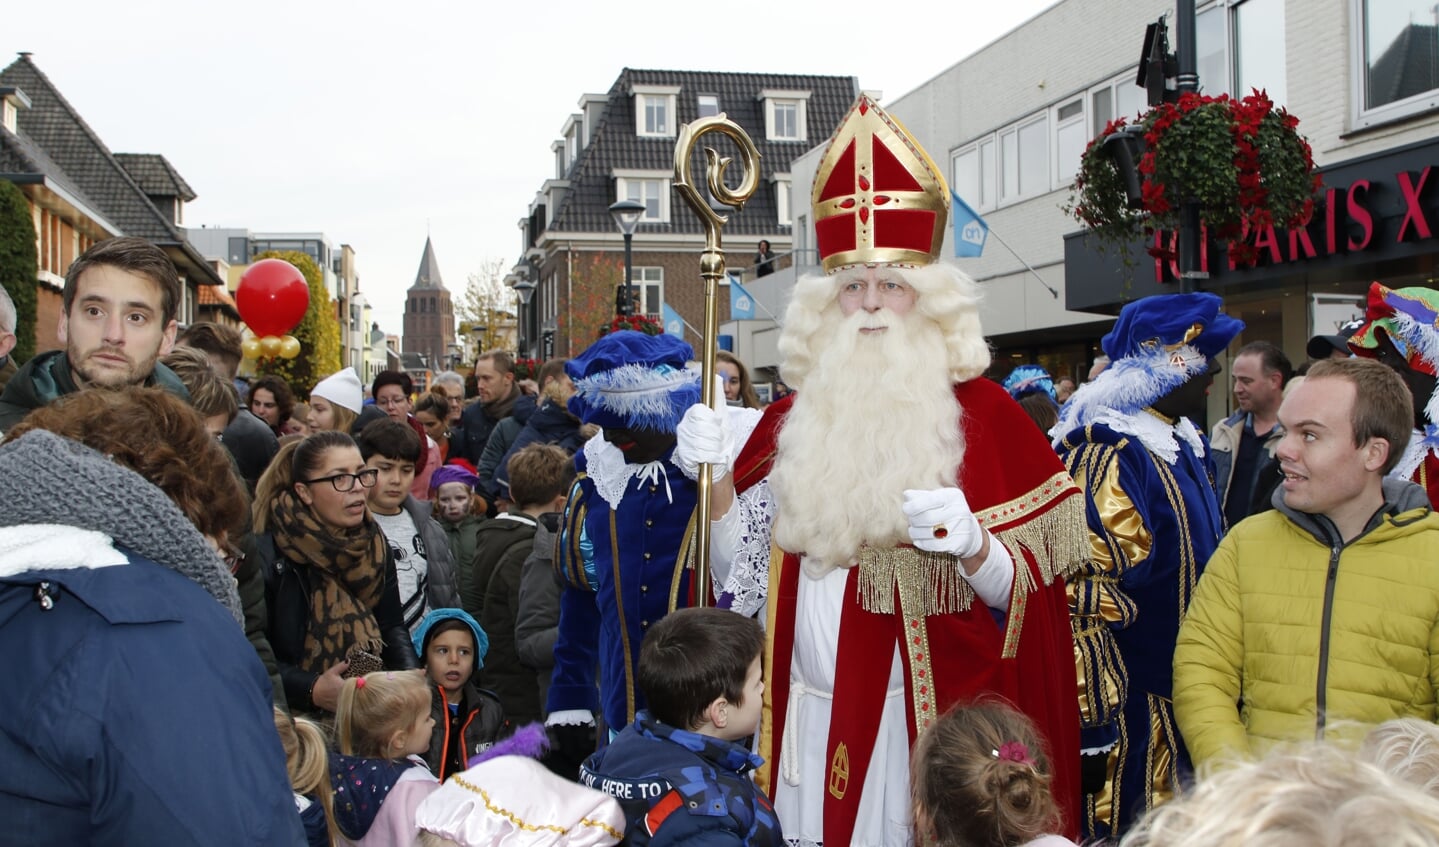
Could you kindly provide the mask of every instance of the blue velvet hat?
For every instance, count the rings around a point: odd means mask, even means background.
[[[635,331],[620,331],[605,335],[565,366],[577,392],[569,399],[568,409],[584,423],[593,423],[605,428],[644,429],[672,433],[686,410],[700,399],[700,371],[688,364],[694,353],[690,345],[671,335],[648,335]]]
[[[1101,342],[1103,349],[1112,361],[1144,354],[1157,347],[1172,347],[1185,344],[1192,346],[1207,358],[1212,358],[1222,351],[1243,328],[1243,322],[1220,312],[1221,298],[1207,291],[1190,294],[1156,295],[1130,303],[1123,308],[1114,326]]]
[[[1072,430],[1109,414],[1129,415],[1145,408],[1194,376],[1208,372],[1210,360],[1224,350],[1245,326],[1241,320],[1221,313],[1222,299],[1210,292],[1188,294],[1158,295],[1132,302],[1123,308],[1114,326],[1101,343],[1112,364],[1093,381],[1080,387],[1063,407],[1058,425],[1050,431],[1057,441]]]

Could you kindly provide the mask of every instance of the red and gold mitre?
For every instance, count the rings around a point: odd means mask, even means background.
[[[935,262],[941,253],[950,207],[949,190],[941,172],[906,129],[866,95],[861,94],[831,139],[815,178],[812,200],[818,250],[826,274],[850,265],[879,263],[921,266]]]

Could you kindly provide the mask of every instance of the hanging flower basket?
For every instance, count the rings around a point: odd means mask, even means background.
[[[1236,261],[1254,263],[1258,253],[1243,238],[1268,226],[1291,228],[1307,224],[1314,210],[1314,195],[1322,186],[1308,142],[1297,132],[1298,119],[1281,108],[1277,110],[1264,92],[1257,90],[1241,99],[1185,93],[1177,102],[1153,107],[1130,126],[1123,118],[1112,122],[1086,147],[1066,211],[1106,243],[1129,243],[1141,227],[1147,231],[1178,229],[1180,209],[1188,199],[1199,203],[1201,217],[1211,235],[1229,242],[1230,254]]]
[[[538,373],[543,362],[533,358],[518,358],[514,360],[514,370],[516,379],[538,379]]]
[[[609,322],[599,327],[598,336],[603,336],[609,333],[626,330],[638,331],[653,336],[663,334],[664,328],[660,322],[645,315],[636,314],[625,316],[617,315]]]

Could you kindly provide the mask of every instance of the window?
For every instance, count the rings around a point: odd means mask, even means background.
[[[1049,154],[1047,116],[1041,116],[1022,124],[999,132],[1000,156],[1000,200],[1011,201],[1035,195],[1049,190]]]
[[[1055,138],[1054,189],[1060,189],[1069,186],[1079,169],[1080,159],[1089,139],[1084,109],[1085,99],[1083,95],[1059,105],[1052,111],[1055,128]]]
[[[565,137],[565,161],[566,169],[575,162],[578,156],[579,149],[578,138],[578,127],[572,127],[569,132]]]
[[[1230,91],[1229,72],[1229,49],[1226,22],[1226,9],[1219,5],[1213,5],[1197,13],[1195,34],[1197,51],[1197,68],[1200,88],[1203,93],[1214,95]]]
[[[777,223],[782,226],[789,226],[792,222],[792,215],[791,204],[792,198],[790,173],[777,173],[772,177],[775,189],[777,208]]]
[[[1122,117],[1133,123],[1135,118],[1148,109],[1146,91],[1134,83],[1135,76],[1133,71],[1127,71],[1122,75],[1090,91],[1090,102],[1092,117],[1090,138],[1100,135],[1109,121]]]
[[[616,200],[632,200],[645,204],[646,210],[640,220],[645,223],[661,223],[668,222],[670,218],[670,173],[662,171],[617,171],[615,172],[616,180]]]
[[[719,99],[717,95],[706,94],[698,95],[698,116],[701,118],[713,116],[720,114]]]
[[[775,101],[773,105],[773,128],[772,137],[778,139],[798,139],[798,103],[794,101]]]
[[[641,95],[637,100],[640,116],[641,127],[639,131],[640,135],[669,136],[673,134],[670,129],[669,118],[670,107],[668,98],[660,96]]]
[[[1196,35],[1199,81],[1202,92],[1212,95],[1226,92],[1236,96],[1246,95],[1253,89],[1264,90],[1276,105],[1284,105],[1287,99],[1284,0],[1229,0],[1203,9],[1196,15]]]
[[[1246,0],[1233,9],[1235,61],[1233,93],[1241,96],[1255,89],[1264,90],[1275,104],[1282,105],[1287,101],[1284,0]],[[1429,37],[1433,41],[1432,28]]]
[[[764,100],[765,106],[766,138],[772,141],[805,141],[807,136],[806,115],[807,102],[810,95],[808,91],[791,91],[765,90],[758,95]]]
[[[663,288],[663,267],[633,267],[632,284],[636,290],[642,313],[657,320],[662,318]]]
[[[630,89],[633,95],[636,121],[636,134],[643,137],[661,137],[672,138],[676,135],[675,116],[675,99],[680,90],[678,86],[634,85]]]
[[[1352,27],[1355,42],[1350,52],[1352,59],[1351,75],[1356,112],[1354,123],[1358,129],[1406,117],[1439,107],[1439,64],[1436,60],[1436,38],[1439,34],[1439,6],[1430,0],[1351,0]]]
[[[956,153],[953,159],[953,177],[951,181],[955,191],[976,211],[986,211],[997,207],[994,137],[988,136]]]

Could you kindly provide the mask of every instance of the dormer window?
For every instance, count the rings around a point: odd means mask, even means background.
[[[616,201],[631,200],[644,204],[645,212],[640,218],[641,223],[667,223],[670,219],[670,183],[673,175],[672,171],[616,169],[613,173],[616,179]]]
[[[680,90],[680,86],[640,85],[633,85],[630,90],[633,96],[636,122],[636,134],[641,137],[652,137],[673,138],[676,134],[675,105],[676,98]]]
[[[765,111],[766,138],[771,141],[806,141],[807,135],[806,106],[811,93],[807,91],[773,90],[763,90],[758,97],[764,101]]]
[[[777,214],[777,223],[781,226],[790,226],[792,222],[792,213],[791,204],[792,200],[791,189],[792,180],[790,173],[775,173],[772,178],[776,196]]]
[[[569,167],[575,163],[583,143],[583,114],[578,113],[570,115],[560,130],[564,140],[563,167],[561,175],[568,171]]]

